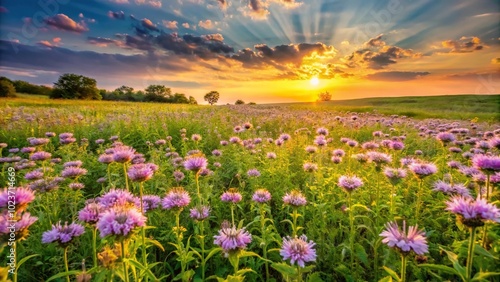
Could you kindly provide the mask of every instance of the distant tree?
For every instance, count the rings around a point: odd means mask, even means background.
[[[52,92],[49,98],[62,99],[87,99],[98,100],[102,99],[99,90],[96,85],[96,81],[95,79],[75,74],[62,74],[56,83],[54,83],[54,87]]]
[[[198,104],[196,100],[193,96],[189,96],[189,104],[196,105]]]
[[[321,102],[326,101],[330,101],[332,97],[332,94],[331,94],[327,91],[323,92],[322,92],[318,94],[318,101]]]
[[[249,102],[248,105],[256,105],[256,103],[254,102]]]
[[[185,104],[189,104],[189,100],[188,99],[185,95],[186,94],[179,93],[175,93],[172,97],[170,101],[169,101],[170,103]]]
[[[170,102],[168,101],[172,99],[171,89],[163,85],[149,85],[145,90],[145,101],[156,102]]]
[[[14,85],[7,79],[0,79],[0,97],[17,97]]]
[[[216,104],[218,100],[220,95],[217,91],[211,91],[204,96],[204,100],[208,102],[211,105]]]
[[[246,103],[242,100],[238,99],[237,101],[236,99],[235,105],[243,105]]]
[[[50,94],[52,90],[51,88],[43,85],[38,85],[32,84],[26,81],[18,80],[14,81],[11,81],[15,88],[17,93],[22,93],[40,95],[50,95]]]

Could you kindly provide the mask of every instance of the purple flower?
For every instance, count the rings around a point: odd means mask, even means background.
[[[303,168],[305,172],[314,172],[318,170],[318,165],[313,163],[307,162],[305,164],[304,162]]]
[[[338,164],[342,162],[342,157],[337,156],[333,156],[332,155],[331,160],[334,164]]]
[[[30,156],[30,160],[35,161],[43,161],[47,160],[51,158],[52,154],[49,153],[44,151],[40,151],[35,153],[34,153]]]
[[[217,157],[222,155],[222,152],[221,151],[216,149],[217,150],[213,150],[212,152],[212,156],[213,155]]]
[[[336,149],[332,151],[332,155],[335,156],[340,157],[344,157],[345,155],[345,151],[341,149]]]
[[[17,153],[21,150],[18,148],[12,148],[7,151],[10,153]]]
[[[105,164],[109,164],[115,161],[114,160],[114,159],[112,154],[101,154],[98,159],[98,161]]]
[[[86,169],[78,167],[70,166],[69,166],[65,168],[64,169],[61,173],[61,176],[65,178],[69,178],[72,179],[77,178],[83,175],[86,175],[88,171]]]
[[[317,152],[318,148],[315,146],[307,146],[305,149],[305,151],[311,154]]]
[[[379,144],[376,143],[372,141],[368,141],[370,142],[366,142],[362,144],[362,148],[366,150],[371,150],[379,148]]]
[[[157,166],[151,163],[141,163],[139,164],[134,164],[130,166],[127,173],[129,178],[132,180],[130,181],[139,182],[143,182],[148,180],[152,178],[152,177]]]
[[[57,189],[59,184],[64,181],[64,178],[59,178],[57,177],[55,178],[39,179],[29,184],[29,189],[34,190],[42,192],[46,192],[51,191]]]
[[[247,171],[247,175],[250,177],[259,177],[261,175],[259,171],[256,169],[251,169]]]
[[[47,138],[33,138],[29,140],[30,145],[33,146],[40,146],[48,144],[51,141]]]
[[[448,195],[460,195],[464,197],[470,197],[470,193],[468,189],[462,184],[453,184],[445,182],[446,181],[439,180],[433,184],[433,191],[438,191]]]
[[[308,243],[306,235],[302,235],[299,237],[295,237],[293,238],[289,237],[283,238],[283,242],[280,254],[283,258],[284,261],[290,259],[290,264],[292,265],[296,264],[304,269],[306,262],[312,262],[316,260],[316,252],[314,248],[315,244],[311,239]]]
[[[63,227],[59,221],[57,224],[53,225],[51,230],[47,231],[42,234],[42,243],[46,244],[49,243],[56,242],[62,245],[69,244],[75,238],[81,236],[84,232],[84,227],[81,225],[76,223],[72,223],[68,225],[67,221]]]
[[[431,163],[422,163],[414,162],[408,166],[409,170],[418,178],[421,179],[425,177],[436,173],[437,171],[437,166]]]
[[[147,219],[137,208],[132,208],[114,207],[104,212],[100,218],[97,223],[97,227],[99,231],[102,238],[111,235],[127,237],[135,228],[144,226]]]
[[[406,170],[402,168],[394,168],[386,167],[383,172],[386,177],[394,184],[398,183],[401,179],[405,178],[407,174],[406,175]]]
[[[0,194],[0,209],[6,209],[11,204],[15,205],[15,210],[19,212],[25,209],[28,204],[34,201],[35,197],[34,193],[31,189],[22,187],[16,187],[10,189],[4,188]],[[8,191],[14,192],[13,194]]]
[[[25,153],[30,154],[36,151],[36,148],[34,147],[23,147],[20,151],[22,152],[20,153]]]
[[[56,133],[54,132],[46,132],[45,135],[47,137],[55,137],[56,135]]]
[[[73,137],[73,133],[62,133],[59,135],[60,143],[63,144],[68,144],[76,142],[76,138]]]
[[[279,138],[279,139],[283,141],[287,141],[290,140],[291,136],[289,134],[285,133],[284,133],[280,135]]]
[[[175,187],[170,190],[162,201],[162,205],[163,209],[167,209],[169,210],[174,208],[177,209],[181,209],[185,207],[190,203],[191,199],[187,191],[183,190],[185,189],[181,187]]]
[[[239,229],[233,226],[231,227],[224,227],[220,229],[218,235],[214,235],[214,244],[215,244],[221,247],[226,255],[231,252],[237,251],[241,249],[245,249],[248,244],[252,241],[252,237],[250,233],[243,228]]]
[[[368,162],[373,163],[374,163],[378,166],[382,165],[383,164],[390,163],[392,162],[392,158],[390,155],[383,153],[372,151],[370,151],[365,154],[368,156]]]
[[[117,206],[131,206],[140,207],[140,200],[129,192],[125,190],[121,189],[111,189],[111,190],[99,198],[99,203],[108,209]]]
[[[143,198],[143,208],[144,212],[147,212],[155,209],[159,207],[161,203],[161,199],[159,196],[155,195],[144,195]]]
[[[390,148],[394,150],[403,150],[405,146],[403,142],[397,141],[392,141],[389,145]]]
[[[266,189],[262,189],[262,188],[256,190],[253,195],[252,198],[253,201],[259,203],[266,203],[270,201],[271,200],[271,196],[270,192]]]
[[[91,225],[95,225],[99,219],[100,216],[105,209],[101,204],[95,201],[89,201],[83,209],[79,211],[78,220],[82,221]]]
[[[64,163],[63,166],[64,168],[69,167],[81,167],[83,163],[82,161],[78,160],[74,161],[72,161]]]
[[[494,205],[479,197],[475,200],[471,198],[460,196],[455,196],[446,202],[447,207],[446,210],[450,211],[458,215],[460,219],[463,224],[469,227],[475,227],[484,225],[484,221],[489,221],[500,222],[500,210]]]
[[[11,239],[12,231],[14,231],[15,235],[15,241],[21,241],[27,239],[25,238],[29,235],[28,228],[39,219],[36,217],[32,217],[29,212],[23,213],[21,217],[17,219],[12,230],[12,225],[11,218],[8,212],[3,212],[5,213],[0,214],[0,234],[3,236],[0,236],[0,242],[4,243]]]
[[[191,137],[192,140],[196,142],[201,141],[202,139],[201,135],[197,134],[193,134]]]
[[[354,147],[358,146],[358,142],[354,140],[349,140],[345,143],[350,147]]]
[[[173,175],[176,182],[178,182],[182,181],[185,177],[184,173],[178,170],[177,170],[173,172]]]
[[[197,206],[197,207],[190,209],[190,217],[195,220],[199,221],[203,221],[205,219],[209,217],[210,213],[210,207],[206,206]]]
[[[326,146],[328,142],[327,141],[324,135],[319,135],[315,137],[314,144],[316,144],[316,145],[321,147]]]
[[[474,167],[486,173],[491,173],[495,172],[500,171],[500,157],[496,156],[491,156],[479,154],[480,155],[475,155],[472,160],[472,163]]]
[[[365,154],[359,153],[361,154],[356,154],[352,155],[352,158],[356,159],[358,162],[362,163],[366,163],[368,160],[368,156]]]
[[[25,175],[25,179],[28,180],[35,180],[43,178],[43,174],[44,175],[42,171],[37,169],[26,173]]]
[[[390,247],[395,248],[401,252],[406,254],[412,251],[418,255],[422,255],[428,252],[428,247],[424,231],[419,230],[417,225],[409,227],[407,232],[406,229],[406,223],[407,222],[403,221],[403,231],[399,230],[398,222],[390,222],[385,225],[386,229],[379,235],[385,238],[381,241],[386,244]]]
[[[351,192],[357,189],[363,185],[363,181],[359,178],[355,176],[340,176],[338,180],[338,186],[344,189],[345,191],[350,193]]]
[[[228,191],[224,192],[221,196],[221,201],[226,202],[238,203],[239,202],[242,200],[242,196],[238,191],[236,188],[230,188]]]
[[[274,152],[269,152],[266,154],[266,158],[271,159],[276,159],[277,156],[276,155]]]
[[[73,182],[75,183],[70,183],[69,186],[70,189],[77,190],[83,189],[86,186],[82,183]]]
[[[307,201],[305,197],[301,192],[297,190],[294,190],[289,193],[286,193],[283,197],[283,201],[285,205],[289,205],[293,207],[298,207],[303,206],[307,204]]]
[[[446,144],[455,141],[456,139],[455,135],[453,133],[445,132],[441,132],[436,135],[436,139],[444,144]]]
[[[316,132],[319,135],[327,136],[329,133],[328,129],[321,127],[317,129]]]
[[[192,156],[194,157],[189,157],[185,160],[183,164],[185,169],[188,170],[190,170],[194,172],[198,172],[201,170],[206,168],[207,166],[207,159],[204,157]]]
[[[135,149],[132,148],[128,146],[118,146],[114,148],[113,149],[113,159],[115,162],[122,163],[126,163],[131,161],[135,156]]]

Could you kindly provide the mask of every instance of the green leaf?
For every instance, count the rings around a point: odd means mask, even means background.
[[[466,275],[466,268],[461,265],[460,264],[458,260],[458,255],[450,251],[445,250],[441,248],[444,252],[446,252],[449,259],[453,264],[453,268],[457,271],[457,274],[461,277],[463,281],[466,281],[465,277]]]
[[[255,271],[249,268],[245,268],[238,270],[236,273],[237,276],[244,276],[244,274],[251,272],[256,273]]]
[[[322,278],[321,277],[319,272],[315,272],[307,276],[307,282],[323,282]]]
[[[500,272],[478,272],[472,279],[471,281],[489,281],[484,278],[486,278],[494,276],[499,276],[500,274]]]
[[[481,245],[477,244],[476,245],[474,251],[475,254],[477,255],[481,255],[487,257],[491,259],[498,260],[498,257],[493,256],[491,253],[484,249]]]
[[[53,276],[46,280],[46,282],[49,282],[56,279],[66,277],[72,275],[78,275],[82,273],[82,271],[78,270],[71,270],[71,271],[59,273]]]
[[[214,255],[219,252],[222,251],[222,248],[218,247],[213,249],[212,249],[208,255],[207,255],[205,259],[205,263]]]
[[[145,238],[145,243],[150,243],[156,246],[164,252],[165,250],[161,243],[156,240],[147,238],[146,240]]]
[[[368,256],[364,248],[358,243],[357,242],[354,246],[354,251],[356,255],[356,256],[361,262],[367,266],[368,266]]]
[[[158,280],[154,275],[149,268],[147,268],[140,263],[134,259],[124,259],[124,261],[129,263],[133,266],[141,270],[141,276],[144,275],[150,279],[154,281]]]
[[[445,273],[456,275],[459,275],[455,269],[451,267],[443,265],[431,264],[420,264],[419,267],[427,268],[429,269],[441,271]]]
[[[297,275],[297,269],[285,263],[274,263],[270,266],[279,272],[284,276],[293,276]]]
[[[383,266],[384,270],[393,278],[397,281],[401,281],[401,280],[396,272],[389,268],[385,266]]]
[[[22,258],[24,259],[19,260],[19,261],[16,266],[16,269],[19,269],[20,266],[30,259],[34,257],[39,256],[38,254],[34,254],[29,256]]]
[[[392,282],[393,280],[391,276],[387,276],[383,278],[378,281],[379,282]]]

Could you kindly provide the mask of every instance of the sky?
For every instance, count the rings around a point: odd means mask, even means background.
[[[496,0],[371,0],[67,0],[0,0],[0,74],[11,79],[52,86],[63,73],[75,73],[96,79],[98,88],[110,90],[125,85],[141,90],[152,84],[161,84],[171,88],[173,93],[183,93],[203,103],[204,94],[213,90],[220,92],[219,103],[233,103],[238,99],[248,102],[264,103],[285,102],[308,102],[316,100],[319,93],[328,91],[334,100],[375,97],[465,94],[500,94],[500,1]]]

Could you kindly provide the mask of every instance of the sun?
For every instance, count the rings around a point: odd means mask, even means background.
[[[310,84],[313,86],[318,86],[319,82],[319,81],[318,77],[314,76],[316,77],[312,77],[310,80]]]

